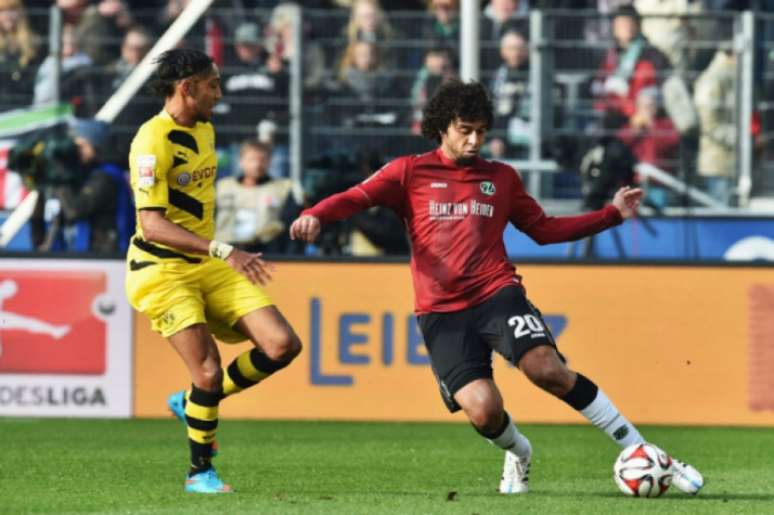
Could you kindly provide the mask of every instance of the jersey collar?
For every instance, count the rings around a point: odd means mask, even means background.
[[[460,165],[446,156],[440,146],[435,150],[436,157],[445,165],[455,169],[459,169],[472,168],[478,163],[481,158],[480,156],[476,156],[473,161],[469,164],[465,165]]]

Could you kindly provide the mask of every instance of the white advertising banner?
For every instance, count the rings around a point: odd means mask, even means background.
[[[124,295],[124,261],[89,260],[19,259],[2,258],[0,262],[0,416],[128,417],[132,416],[132,369],[133,336],[132,311]]]

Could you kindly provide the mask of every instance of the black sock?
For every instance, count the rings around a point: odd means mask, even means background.
[[[186,409],[186,420],[188,428],[188,437],[191,456],[191,467],[189,475],[203,472],[211,468],[212,447],[218,423],[217,415],[219,402],[222,397],[222,390],[208,391],[200,389],[193,384]]]
[[[575,384],[571,390],[560,399],[565,402],[573,408],[580,411],[588,407],[597,396],[598,389],[597,385],[578,372]]]

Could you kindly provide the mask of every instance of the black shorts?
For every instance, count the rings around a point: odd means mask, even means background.
[[[500,290],[492,297],[479,305],[459,311],[446,313],[431,313],[419,316],[418,321],[430,358],[433,371],[439,384],[442,396],[447,407],[453,413],[461,408],[454,400],[454,394],[465,385],[476,379],[493,377],[492,366],[492,351],[496,351],[516,367],[526,351],[538,346],[547,345],[557,348],[554,339],[540,312],[526,297],[519,286],[509,286]]]

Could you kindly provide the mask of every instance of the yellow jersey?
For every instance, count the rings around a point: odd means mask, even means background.
[[[213,125],[208,122],[199,122],[193,127],[179,126],[168,113],[164,110],[142,125],[132,141],[129,157],[132,187],[136,209],[161,209],[165,211],[165,217],[172,222],[206,239],[213,239],[215,230],[214,218],[215,206],[215,182],[217,174],[217,160]],[[143,239],[139,215],[134,239]]]

